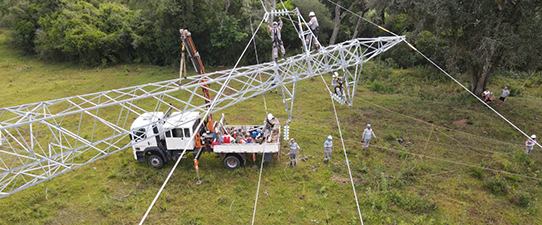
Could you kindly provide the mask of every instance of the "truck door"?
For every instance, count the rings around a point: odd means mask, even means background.
[[[185,147],[183,131],[183,128],[173,128],[165,133],[166,135],[166,143],[169,151],[170,150],[178,149],[182,149]]]
[[[183,132],[184,136],[182,147],[183,148],[188,144],[189,144],[191,136],[190,128],[183,128]],[[192,150],[193,149],[194,143],[192,145],[188,146],[188,150]]]

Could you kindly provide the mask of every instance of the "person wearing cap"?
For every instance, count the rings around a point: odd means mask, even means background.
[[[311,11],[309,14],[310,21],[305,25],[311,30],[312,34],[309,34],[306,37],[306,41],[307,45],[309,45],[312,41],[312,45],[316,48],[318,48],[318,41],[319,28],[319,24],[314,12]],[[313,33],[315,38],[313,40],[313,35],[312,35]],[[308,46],[306,47],[310,48],[310,46]]]
[[[339,97],[345,97],[344,95],[344,81],[342,77],[338,76],[338,75],[337,73],[338,78],[337,79],[337,84],[338,82],[336,93]],[[343,99],[346,100],[345,98]]]
[[[372,135],[375,139],[376,137],[373,130],[372,129],[370,124],[367,124],[367,128],[363,131],[362,137],[362,141],[361,141],[363,145],[362,150],[368,148],[370,143],[371,137]]]
[[[327,164],[330,159],[331,153],[333,149],[332,137],[330,134],[324,143],[324,148],[325,156],[324,163]]]
[[[293,166],[291,165],[296,166],[296,156],[297,154],[300,149],[299,145],[295,142],[294,138],[291,138],[290,143],[289,141],[290,153],[290,162],[289,166],[291,167]]]
[[[486,88],[484,92],[482,93],[482,97],[483,101],[487,103],[488,105],[491,101],[490,97],[491,93],[489,90],[489,88]]]
[[[270,92],[271,94],[274,86],[275,91],[276,95],[278,93],[277,89],[278,85],[277,84],[277,80],[275,79],[275,75],[274,75],[270,78],[271,82],[271,87]]]
[[[261,134],[268,142],[270,141],[269,139],[271,136],[272,131],[275,127],[275,125],[279,126],[279,121],[270,113],[269,113],[264,121],[264,126],[263,130]]]
[[[276,20],[271,27],[268,23],[267,26],[269,32],[270,32],[272,40],[273,45],[272,56],[274,61],[277,62],[278,57],[278,53],[279,47],[284,59],[286,59],[285,50],[285,49],[283,45],[283,41],[281,39],[281,31],[283,24],[282,20],[279,16],[279,21],[277,24]]]
[[[525,145],[526,145],[526,149],[525,153],[529,154],[533,149],[536,143],[537,143],[536,140],[536,135],[533,134],[526,142]]]
[[[331,76],[333,77],[331,84],[335,94],[337,94],[337,90],[336,89],[339,84],[338,81],[338,74],[337,72],[333,72],[335,73]]]

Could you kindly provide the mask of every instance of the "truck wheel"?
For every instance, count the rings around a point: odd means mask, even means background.
[[[148,157],[147,161],[149,166],[151,166],[157,169],[161,169],[162,168],[164,164],[164,160],[160,156],[156,155],[152,155]]]
[[[240,159],[237,157],[232,155],[228,155],[224,160],[224,165],[229,169],[236,169],[240,167],[241,163]]]

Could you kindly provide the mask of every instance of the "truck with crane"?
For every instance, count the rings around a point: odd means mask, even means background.
[[[160,170],[169,159],[178,160],[183,151],[192,151],[195,159],[199,158],[201,152],[215,152],[223,161],[227,169],[235,169],[246,163],[248,154],[252,154],[255,161],[255,154],[260,153],[264,154],[264,162],[269,162],[273,160],[273,154],[280,152],[281,145],[280,132],[280,126],[276,126],[270,131],[269,138],[262,138],[263,125],[225,125],[224,114],[218,122],[213,122],[210,112],[206,118],[200,118],[199,112],[172,112],[173,106],[165,112],[150,112],[142,114],[135,119],[130,128],[130,137],[135,160],[146,162],[151,166]],[[185,48],[197,73],[201,75],[205,73],[202,61],[195,48],[189,31],[181,29],[180,31],[183,44],[183,52],[181,60],[181,74],[180,78],[182,81],[182,72],[184,65],[184,52]],[[200,81],[205,102],[209,108],[211,100],[205,76]],[[205,119],[204,126],[198,128],[201,119]],[[194,141],[190,140],[194,135]]]
[[[166,113],[160,112],[144,113],[132,123],[130,136],[132,143],[132,147],[135,159],[141,162],[146,162],[153,167],[159,169],[170,159],[177,160],[183,151],[192,151],[195,158],[199,157],[199,153],[204,152],[211,152],[215,153],[224,161],[224,165],[229,169],[236,169],[247,162],[248,155],[257,153],[264,154],[264,162],[271,162],[273,159],[273,154],[280,152],[281,145],[280,132],[280,126],[275,126],[271,132],[271,137],[268,139],[257,137],[263,130],[263,126],[259,125],[224,125],[224,115],[214,126],[215,134],[204,128],[195,131],[200,121],[199,113],[195,112],[186,113],[182,112]],[[191,135],[195,135],[193,143],[191,141]]]

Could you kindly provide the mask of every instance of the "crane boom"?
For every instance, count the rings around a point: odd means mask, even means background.
[[[175,111],[198,112],[202,115],[210,105],[209,98],[199,91],[202,85],[207,85],[208,93],[218,93],[230,75],[230,81],[226,86],[225,91],[216,101],[215,106],[211,112],[216,112],[275,88],[273,83],[281,87],[286,110],[291,118],[295,94],[295,87],[299,81],[343,69],[348,75],[349,98],[353,98],[355,89],[364,63],[404,40],[404,37],[380,37],[376,38],[360,38],[325,47],[315,53],[307,52],[293,56],[287,61],[281,61],[277,64],[273,63],[266,63],[193,76],[186,78],[182,85],[178,85],[180,80],[176,79],[88,94],[4,108],[0,108],[0,198],[17,192],[130,147],[129,137],[131,120],[145,113],[162,111],[172,103]]]
[[[205,70],[199,54],[199,52],[197,52],[191,36],[191,32],[185,29],[180,29],[181,39],[191,61],[198,75],[199,74],[205,74]]]
[[[205,74],[205,70],[199,54],[196,50],[195,46],[192,39],[191,34],[188,30],[184,29],[180,29],[181,39],[183,43],[183,50],[185,48],[192,63],[197,73],[197,74],[201,75]],[[209,92],[209,83],[207,83],[207,77],[203,76],[200,80],[202,90],[204,98],[204,100],[209,108],[211,100]],[[206,120],[207,125],[206,129],[213,133],[214,133],[213,121],[211,112],[207,117],[207,122]]]

